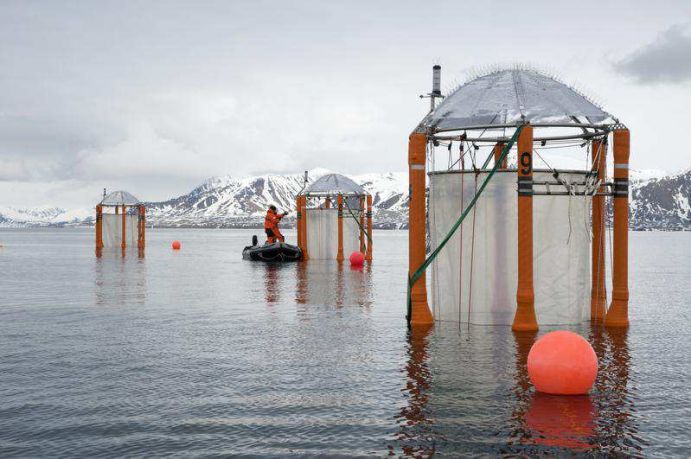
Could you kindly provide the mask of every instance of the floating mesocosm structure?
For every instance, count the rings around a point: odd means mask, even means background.
[[[305,188],[296,198],[298,211],[297,220],[298,244],[303,253],[303,259],[335,259],[341,262],[354,251],[363,252],[367,261],[372,261],[372,197],[359,185],[347,177],[337,174],[328,174],[318,179]]]
[[[128,248],[137,248],[140,256],[144,254],[145,242],[145,206],[134,196],[126,191],[116,191],[106,195],[104,189],[104,196],[102,200],[96,207],[96,255],[101,256],[103,248],[121,248],[123,256]]]
[[[431,323],[435,320],[510,325],[516,330],[536,330],[540,324],[570,324],[587,320],[602,321],[609,326],[628,326],[628,299],[627,272],[629,132],[618,120],[571,87],[531,69],[515,68],[491,72],[465,83],[444,98],[439,89],[439,67],[435,65],[430,110],[409,138],[410,213],[409,218],[409,319],[412,325]],[[613,199],[612,274],[611,302],[607,301],[605,270],[606,243],[605,198]],[[581,168],[560,169],[552,165],[555,148],[580,152]],[[609,143],[613,151],[613,180],[609,181],[606,169]],[[431,268],[431,308],[429,304],[425,270]],[[426,258],[426,226],[429,230],[430,255]],[[426,177],[429,181],[429,196],[426,202]]]

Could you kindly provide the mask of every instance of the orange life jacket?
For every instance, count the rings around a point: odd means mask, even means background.
[[[278,223],[282,217],[282,216],[277,214],[273,210],[269,209],[265,217],[264,226],[265,229],[277,229],[278,227]]]

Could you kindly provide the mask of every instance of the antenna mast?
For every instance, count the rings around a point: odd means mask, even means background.
[[[437,64],[433,66],[433,81],[432,90],[430,93],[418,96],[421,98],[430,98],[430,113],[435,109],[435,103],[437,98],[441,98],[445,97],[441,94],[440,85],[440,80],[441,66]]]

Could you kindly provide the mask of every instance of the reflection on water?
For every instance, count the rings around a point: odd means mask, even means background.
[[[599,365],[598,376],[590,395],[580,396],[560,396],[536,393],[530,383],[527,371],[527,357],[537,333],[514,333],[516,354],[516,367],[514,392],[515,400],[512,416],[513,429],[506,453],[536,454],[547,447],[547,451],[596,452],[624,453],[635,456],[640,450],[640,444],[629,442],[636,434],[635,424],[630,421],[635,410],[629,394],[628,375],[630,360],[627,344],[627,330],[608,330],[600,326],[593,325],[578,331],[588,337],[598,357]]]
[[[550,330],[535,332],[513,332],[507,327],[489,327],[475,326],[459,329],[454,325],[438,323],[434,330],[414,331],[409,334],[406,373],[405,403],[398,416],[399,430],[395,438],[404,455],[425,456],[440,452],[469,450],[504,455],[559,455],[605,453],[639,455],[645,442],[637,434],[636,410],[628,376],[631,363],[626,330],[608,330],[588,324],[571,328],[589,339],[597,353],[600,365],[597,380],[590,394],[582,396],[559,396],[536,393],[527,374],[527,356],[537,338]],[[511,356],[511,365],[504,365],[504,358]]]
[[[577,455],[690,456],[691,392],[688,388],[690,341],[679,337],[688,320],[691,273],[687,258],[690,237],[677,234],[632,234],[632,254],[647,263],[631,263],[632,326],[627,332],[585,325],[568,327],[591,341],[601,365],[594,388],[588,397],[559,397],[534,393],[526,371],[527,355],[535,339],[552,330],[546,327],[537,334],[513,334],[509,327],[488,327],[438,323],[433,329],[408,331],[405,326],[406,260],[404,231],[377,234],[380,257],[360,270],[326,260],[274,265],[242,261],[241,250],[252,235],[249,231],[159,229],[149,232],[146,258],[93,255],[93,230],[0,230],[4,246],[0,258],[0,456],[38,457],[51,456],[113,457],[174,455],[191,456],[247,455],[281,457],[298,454],[332,456],[564,456]],[[170,240],[183,240],[183,250],[170,250]]]
[[[146,303],[147,297],[147,276],[146,263],[144,257],[121,257],[117,251],[104,251],[100,257],[95,258],[94,262],[95,274],[95,304],[99,306],[121,306],[135,304],[142,305]]]
[[[280,300],[281,286],[278,281],[281,268],[285,265],[274,263],[263,263],[259,266],[264,269],[264,280],[266,296],[266,301],[267,305],[272,305],[276,303]]]
[[[585,451],[591,447],[589,442],[593,437],[594,433],[593,414],[593,405],[589,395],[575,396],[557,396],[539,393],[535,393],[531,395],[530,406],[524,417],[526,425],[530,431],[532,440],[534,444],[569,449],[575,451]]]
[[[433,423],[427,406],[429,397],[429,390],[432,384],[432,374],[428,362],[428,353],[429,337],[433,327],[423,327],[409,329],[408,336],[407,362],[404,369],[406,380],[406,384],[402,392],[406,399],[406,403],[400,410],[396,418],[399,429],[395,436],[396,447],[401,449],[403,455],[414,457],[428,457],[434,454],[436,440],[432,429]],[[395,454],[394,446],[389,446],[390,454]]]
[[[288,297],[294,296],[294,301],[299,305],[317,304],[322,305],[333,305],[337,308],[354,304],[367,307],[371,305],[371,266],[357,269],[347,266],[343,263],[338,263],[333,260],[311,260],[307,263],[301,262],[287,264],[283,263],[254,263],[252,267],[257,276],[261,276],[265,287],[265,300],[268,305],[279,303],[284,295]],[[294,286],[287,282],[285,277],[295,277],[295,282]]]
[[[295,300],[297,304],[302,305],[316,304],[321,305],[334,305],[337,309],[346,305],[357,305],[369,309],[372,303],[371,292],[371,265],[359,268],[353,268],[343,263],[339,263],[333,260],[311,260],[307,262],[294,263],[296,281],[295,286]]]
[[[515,398],[511,415],[511,424],[513,428],[509,436],[508,445],[521,445],[530,443],[532,436],[531,430],[526,426],[525,419],[525,414],[529,409],[532,386],[530,382],[527,370],[527,359],[529,352],[537,337],[537,332],[531,331],[525,332],[512,332],[515,342],[515,361],[514,386],[512,391]]]
[[[536,452],[540,450],[530,448],[534,446],[550,447],[578,452],[583,452],[591,447],[590,442],[594,434],[593,415],[593,406],[589,395],[581,396],[557,396],[535,392],[530,382],[527,370],[527,360],[529,352],[537,337],[536,332],[514,332],[516,347],[516,387],[514,393],[516,397],[516,404],[513,421],[519,425],[515,432],[520,444],[528,448],[527,452]]]
[[[309,302],[308,295],[307,263],[297,263],[295,270],[296,274],[295,300],[298,305],[303,305]]]
[[[629,331],[625,329],[607,329],[603,327],[592,326],[590,340],[598,357],[599,368],[594,390],[594,401],[597,413],[596,422],[596,445],[599,451],[606,451],[612,453],[624,453],[628,455],[640,455],[645,442],[638,436],[638,424],[634,417],[637,410],[634,403],[634,393],[635,389],[631,387],[629,380],[631,361],[628,342]]]

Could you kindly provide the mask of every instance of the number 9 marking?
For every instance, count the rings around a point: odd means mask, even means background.
[[[524,175],[529,175],[532,171],[532,154],[529,152],[525,152],[520,155],[521,174]]]

